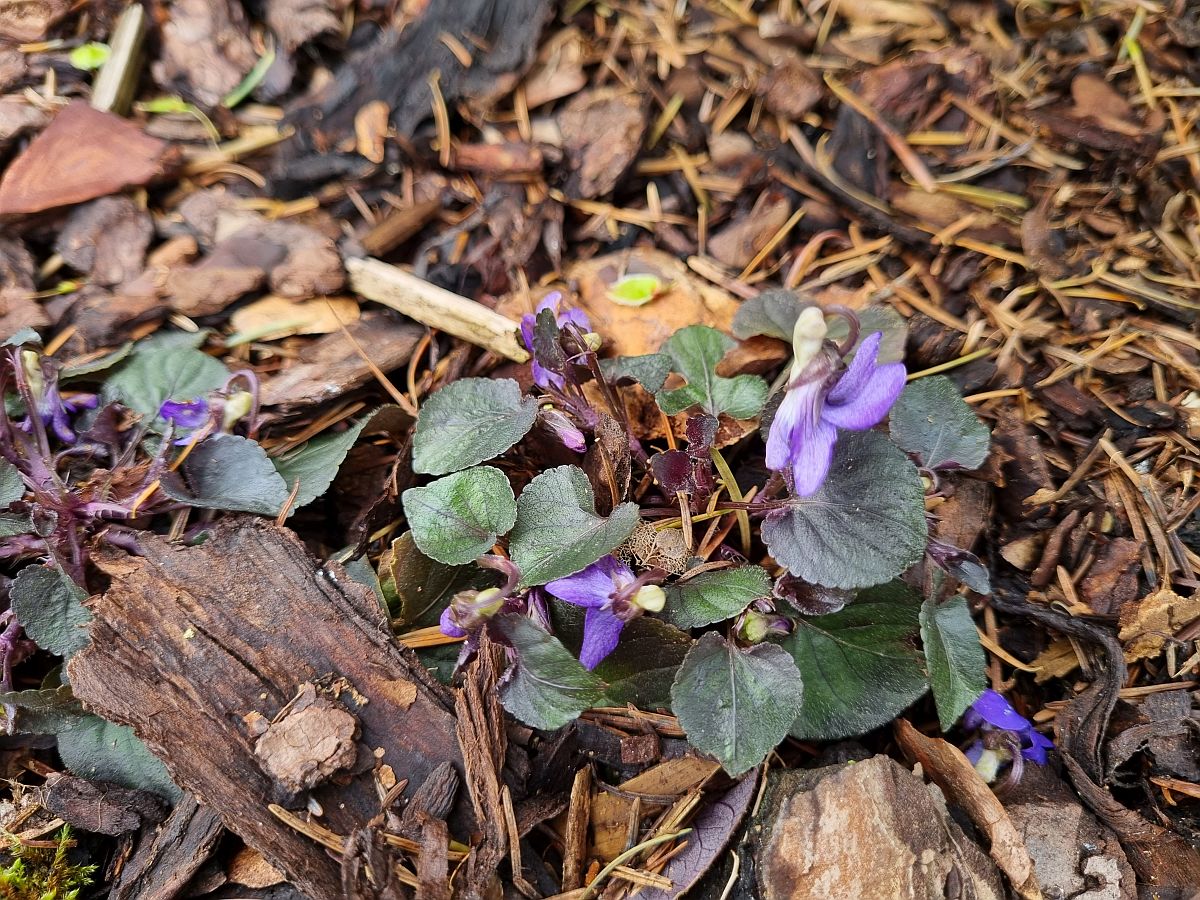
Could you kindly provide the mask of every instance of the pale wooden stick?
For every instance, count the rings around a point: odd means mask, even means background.
[[[145,11],[141,4],[133,3],[120,16],[110,42],[111,54],[96,77],[90,102],[94,108],[123,115],[128,113],[140,72],[141,51],[145,30]]]
[[[345,261],[352,289],[362,297],[392,308],[425,325],[440,330],[517,362],[526,362],[530,357],[518,338],[518,324],[478,303],[425,281],[399,268],[373,258],[351,259]]]

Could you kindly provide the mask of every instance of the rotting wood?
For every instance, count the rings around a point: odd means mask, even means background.
[[[130,725],[166,765],[177,783],[219,811],[225,824],[312,898],[340,896],[339,862],[267,811],[269,802],[289,795],[290,786],[278,784],[255,751],[257,724],[273,718],[290,703],[305,682],[321,686],[325,697],[358,719],[360,764],[313,788],[310,796],[324,809],[323,825],[339,834],[355,834],[380,810],[370,762],[377,759],[410,780],[410,797],[442,762],[462,767],[450,696],[411,655],[394,644],[384,628],[385,619],[368,590],[350,581],[338,567],[320,568],[290,531],[242,517],[217,524],[206,544],[183,548],[151,535],[143,539],[141,559],[110,552],[98,554],[97,563],[111,580],[107,593],[93,600],[92,646],[71,660],[70,677],[78,696],[107,718]],[[468,834],[472,826],[469,811],[451,818],[451,830]]]
[[[180,895],[190,879],[207,861],[215,850],[223,831],[220,818],[215,811],[200,805],[193,795],[186,795],[179,801],[169,817],[156,829],[146,828],[136,849],[115,878],[110,894],[111,900],[169,900]]]

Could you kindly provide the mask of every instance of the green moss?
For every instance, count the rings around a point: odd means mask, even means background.
[[[53,847],[29,847],[12,838],[10,851],[11,861],[0,868],[0,900],[76,900],[82,888],[90,886],[96,865],[72,865],[68,859],[68,851],[73,845],[69,827],[64,826],[55,838]]]

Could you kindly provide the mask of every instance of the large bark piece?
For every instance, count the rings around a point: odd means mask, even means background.
[[[92,646],[70,661],[70,678],[76,694],[104,717],[129,725],[166,764],[177,784],[220,813],[225,824],[314,899],[340,896],[340,862],[267,811],[270,803],[301,810],[310,796],[325,809],[320,825],[341,835],[354,834],[380,811],[373,765],[386,764],[409,783],[410,796],[443,761],[463,771],[452,700],[410,653],[392,642],[371,592],[350,581],[339,568],[320,569],[293,533],[258,519],[226,519],[200,546],[184,547],[147,535],[141,558],[99,553],[97,562],[111,580],[109,590],[93,602]],[[268,739],[282,730],[303,739],[288,743]],[[470,824],[451,816],[452,831]],[[279,776],[289,771],[303,774],[294,779]]]

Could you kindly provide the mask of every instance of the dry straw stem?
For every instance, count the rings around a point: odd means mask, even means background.
[[[396,310],[425,325],[454,336],[516,362],[525,362],[531,357],[518,340],[518,324],[470,299],[431,284],[401,269],[377,259],[348,259],[346,265],[352,288],[360,296]]]

